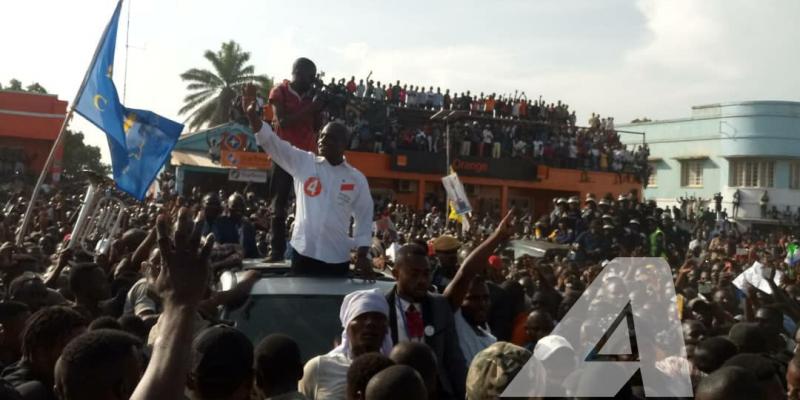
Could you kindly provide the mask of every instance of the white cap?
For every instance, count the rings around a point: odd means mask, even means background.
[[[536,345],[534,351],[534,356],[540,360],[545,360],[558,350],[562,348],[567,348],[574,352],[574,350],[572,346],[564,337],[555,335],[548,335],[539,340]]]

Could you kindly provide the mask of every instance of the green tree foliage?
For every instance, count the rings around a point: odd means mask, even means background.
[[[9,85],[6,89],[6,90],[17,91],[23,91],[22,82],[16,79],[12,79],[9,81]]]
[[[26,87],[26,91],[31,92],[37,93],[46,94],[48,93],[46,89],[39,84],[38,82],[34,82],[34,83],[27,86]]]
[[[24,87],[22,82],[18,79],[12,78],[9,82],[8,86],[4,87],[0,83],[0,90],[19,91],[24,92],[28,92],[46,94],[48,93],[46,89],[37,82],[35,82]]]
[[[178,113],[182,115],[188,114],[186,121],[190,131],[208,125],[213,126],[227,122],[231,104],[240,90],[242,85],[248,83],[256,83],[265,91],[272,87],[272,79],[264,75],[255,75],[253,66],[248,64],[250,53],[242,50],[238,43],[231,41],[222,44],[221,49],[215,52],[208,49],[203,56],[212,66],[212,70],[195,68],[190,69],[180,75],[181,79],[187,83],[187,90],[191,92],[184,99],[184,105]]]
[[[65,175],[73,176],[83,170],[89,170],[104,176],[109,174],[111,170],[109,165],[101,162],[101,155],[100,148],[96,146],[88,145],[84,143],[84,134],[81,132],[73,132],[67,129],[63,143],[64,151],[62,160]]]

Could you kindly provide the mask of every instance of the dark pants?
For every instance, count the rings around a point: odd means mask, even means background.
[[[272,236],[270,246],[270,258],[274,260],[282,260],[286,251],[286,229],[287,211],[290,195],[293,189],[293,179],[290,174],[276,164],[272,163],[274,167],[270,184],[270,194],[272,197],[272,206],[274,214],[271,221],[271,228]]]
[[[349,262],[334,264],[326,263],[316,259],[304,256],[295,251],[294,250],[291,265],[293,275],[309,275],[320,276],[343,277],[347,277],[349,272]]]

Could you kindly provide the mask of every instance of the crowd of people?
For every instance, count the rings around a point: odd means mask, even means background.
[[[794,357],[800,296],[794,261],[786,253],[796,239],[788,233],[763,235],[741,230],[711,210],[687,216],[676,209],[663,210],[629,195],[554,199],[553,212],[537,217],[528,210],[516,210],[502,219],[496,213],[473,217],[468,231],[437,207],[419,212],[394,202],[378,203],[370,250],[374,271],[396,278],[395,300],[375,291],[355,292],[344,299],[340,316],[345,330],[339,347],[302,365],[299,354],[303,344],[275,334],[254,345],[240,332],[218,320],[218,309],[241,306],[259,275],[252,273],[232,291],[215,292],[207,275],[237,266],[245,256],[264,256],[269,242],[266,203],[252,195],[195,194],[159,205],[153,202],[132,208],[123,233],[91,257],[64,247],[80,203],[80,194],[58,193],[37,208],[32,230],[21,247],[12,243],[24,206],[24,198],[8,198],[0,227],[0,264],[5,299],[0,304],[2,378],[8,398],[179,398],[185,393],[191,398],[289,398],[407,398],[405,393],[420,393],[419,398],[494,398],[532,356],[541,363],[541,385],[567,384],[566,393],[579,389],[585,376],[547,376],[556,363],[577,362],[569,344],[550,334],[582,294],[610,259],[626,256],[665,258],[672,267],[687,354],[658,361],[656,368],[667,376],[688,367],[697,399],[797,398],[799,358]],[[499,245],[511,238],[566,244],[565,253],[554,258],[509,257]],[[780,279],[766,279],[771,292],[735,284],[733,279],[757,261]],[[619,398],[645,398],[643,380],[638,374],[623,389]],[[627,282],[618,278],[604,296],[628,295]],[[429,341],[428,324],[452,327]],[[200,236],[207,232],[219,239],[200,250]],[[420,315],[397,313],[416,304]],[[582,321],[576,326],[587,331],[595,321]]]
[[[104,222],[82,232],[73,232],[84,200],[80,186],[63,181],[33,206],[25,228],[26,198],[17,193],[0,193],[4,206],[0,218],[0,398],[5,399],[336,399],[496,399],[520,376],[526,380],[528,397],[593,398],[610,375],[620,376],[619,363],[600,374],[593,361],[637,361],[642,370],[624,378],[615,398],[679,397],[707,400],[800,399],[800,363],[798,325],[800,318],[799,244],[792,231],[765,233],[746,230],[727,220],[719,208],[688,214],[639,200],[638,192],[554,198],[552,210],[544,215],[514,208],[503,216],[498,209],[483,215],[452,215],[436,198],[419,211],[389,199],[372,199],[366,178],[344,160],[348,130],[342,122],[327,123],[313,144],[313,113],[322,109],[325,102],[296,94],[308,91],[317,69],[309,59],[296,60],[292,77],[269,94],[277,120],[274,128],[258,114],[254,86],[244,88],[240,107],[257,140],[286,177],[271,180],[272,204],[254,193],[192,190],[186,197],[164,190],[159,197],[129,204],[115,235]],[[231,289],[221,290],[215,283],[223,271],[241,268],[243,259],[266,257],[266,261],[289,260],[292,274],[391,281],[391,291],[359,290],[344,295],[340,309],[341,336],[328,352],[303,361],[304,343],[278,332],[253,341],[219,313],[244,306],[262,273],[247,270]],[[592,347],[620,312],[609,308],[631,302],[622,315],[647,324],[629,323],[630,353],[606,353]],[[508,252],[504,245],[515,238],[553,249],[535,257]],[[638,257],[646,264],[608,274],[617,257]],[[418,90],[411,105],[423,107]],[[165,174],[161,182],[169,188],[171,178]],[[676,333],[669,320],[682,324]],[[300,131],[291,121],[304,121]],[[305,149],[318,146],[318,156]],[[670,271],[659,275],[659,264]]]
[[[328,109],[330,117],[344,121],[351,134],[349,150],[392,153],[399,150],[444,153],[447,147],[445,124],[441,121],[430,121],[428,117],[441,110],[459,110],[464,112],[450,127],[450,150],[452,155],[488,158],[525,158],[554,167],[630,173],[645,183],[649,172],[647,161],[649,151],[646,145],[628,146],[621,143],[612,117],[602,118],[593,112],[586,127],[577,127],[575,112],[560,101],[549,104],[541,99],[530,101],[524,94],[506,95],[486,94],[473,95],[469,92],[450,94],[450,90],[430,87],[427,91],[422,87],[369,81],[356,83],[353,76],[349,81],[332,79],[326,86],[332,104]]]

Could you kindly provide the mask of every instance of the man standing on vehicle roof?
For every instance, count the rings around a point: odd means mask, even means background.
[[[338,122],[330,122],[323,128],[318,141],[320,157],[309,151],[304,151],[279,138],[268,124],[263,123],[258,116],[252,85],[244,88],[247,107],[247,115],[258,144],[271,156],[273,161],[293,177],[296,200],[296,218],[291,243],[295,251],[292,261],[292,270],[297,274],[308,274],[346,276],[349,270],[350,250],[357,248],[356,267],[363,273],[365,278],[372,278],[374,273],[368,255],[372,234],[373,202],[367,181],[364,175],[345,161],[344,154],[347,142],[347,128]],[[353,237],[349,237],[350,217],[354,218]]]
[[[316,78],[317,70],[315,64],[307,58],[297,58],[292,67],[292,81],[286,80],[272,89],[269,96],[269,104],[274,108],[275,124],[277,135],[299,149],[311,152],[317,152],[316,129],[320,128],[320,113],[325,102],[314,95],[313,83]],[[287,208],[289,204],[289,195],[293,185],[292,176],[280,164],[273,168],[272,177],[270,183],[270,193],[274,215],[271,221],[271,230],[272,236],[270,250],[269,261],[279,261],[283,259],[286,249],[286,240],[285,236],[286,228]],[[248,107],[243,98],[243,106]]]

